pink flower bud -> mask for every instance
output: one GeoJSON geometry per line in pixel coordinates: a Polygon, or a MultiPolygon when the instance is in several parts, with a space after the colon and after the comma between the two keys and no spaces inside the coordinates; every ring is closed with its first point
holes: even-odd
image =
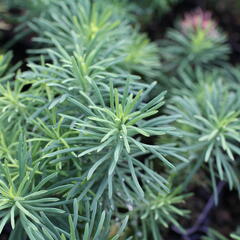
{"type": "Polygon", "coordinates": [[[215,38],[219,36],[219,33],[217,29],[217,25],[215,21],[212,19],[212,15],[211,13],[207,11],[203,11],[203,10],[199,8],[194,11],[186,14],[180,23],[180,26],[183,33],[187,34],[190,32],[196,32],[200,30],[204,31],[208,37],[213,38],[215,38]]]}

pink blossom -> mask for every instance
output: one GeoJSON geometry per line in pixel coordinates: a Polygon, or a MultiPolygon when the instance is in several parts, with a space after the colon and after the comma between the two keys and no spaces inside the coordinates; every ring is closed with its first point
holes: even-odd
{"type": "Polygon", "coordinates": [[[217,25],[215,21],[212,18],[212,14],[208,11],[204,11],[200,8],[190,13],[187,13],[184,17],[184,18],[180,23],[181,28],[184,33],[195,32],[199,30],[202,30],[207,33],[207,35],[213,38],[214,38],[220,35],[217,29],[217,25]]]}

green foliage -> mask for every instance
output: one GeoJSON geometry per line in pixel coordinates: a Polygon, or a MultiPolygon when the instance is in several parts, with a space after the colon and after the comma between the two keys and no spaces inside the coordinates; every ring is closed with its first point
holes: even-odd
{"type": "Polygon", "coordinates": [[[209,229],[208,234],[208,235],[203,237],[202,240],[226,240],[228,239],[221,234],[215,230],[213,229],[209,229]]]}
{"type": "Polygon", "coordinates": [[[85,89],[90,81],[102,79],[107,75],[126,71],[130,71],[134,73],[139,73],[147,77],[156,77],[159,71],[157,69],[159,65],[158,48],[156,44],[150,42],[146,35],[140,34],[137,30],[130,26],[128,20],[122,16],[112,11],[112,5],[105,5],[98,1],[91,4],[87,1],[80,1],[60,2],[52,5],[51,11],[42,18],[38,18],[29,26],[40,35],[34,40],[37,42],[46,43],[45,48],[33,50],[30,53],[43,54],[54,61],[52,68],[56,68],[57,61],[61,67],[66,67],[66,74],[70,68],[76,78],[78,79],[85,89]]]}
{"type": "Polygon", "coordinates": [[[0,106],[2,113],[0,119],[1,122],[5,122],[5,126],[8,125],[7,128],[12,128],[13,124],[17,124],[20,123],[20,124],[24,121],[26,121],[29,114],[32,109],[30,108],[34,108],[34,102],[38,102],[42,103],[42,101],[40,97],[36,97],[32,95],[27,94],[22,91],[24,86],[25,85],[20,82],[17,81],[13,82],[12,87],[10,82],[8,82],[4,85],[0,85],[0,106]],[[31,100],[32,102],[32,107],[28,105],[31,100]]]}
{"type": "Polygon", "coordinates": [[[228,59],[229,49],[227,45],[225,44],[226,40],[225,36],[220,36],[214,40],[208,40],[207,42],[203,35],[200,34],[196,36],[192,34],[186,35],[176,30],[170,30],[167,34],[166,38],[161,44],[161,51],[162,57],[165,63],[164,65],[165,67],[164,71],[171,72],[171,70],[178,68],[179,69],[183,69],[191,63],[195,65],[202,66],[208,68],[209,66],[208,64],[220,66],[228,59]]]}
{"type": "Polygon", "coordinates": [[[11,52],[9,52],[5,54],[0,54],[0,81],[1,83],[5,82],[9,80],[14,76],[14,72],[15,72],[18,67],[19,69],[20,63],[17,64],[13,67],[10,66],[11,60],[12,62],[12,57],[13,57],[11,52]]]}
{"type": "Polygon", "coordinates": [[[170,29],[167,33],[165,39],[161,43],[161,53],[164,63],[164,67],[163,71],[171,73],[173,71],[177,69],[182,70],[191,65],[195,67],[196,66],[201,66],[210,70],[212,66],[223,66],[226,62],[228,60],[228,56],[230,52],[229,46],[226,43],[227,40],[225,35],[218,28],[215,22],[211,19],[211,15],[207,12],[202,12],[201,10],[197,10],[191,14],[186,15],[185,19],[181,20],[177,29],[170,29]]]}
{"type": "MultiPolygon", "coordinates": [[[[85,93],[80,92],[82,100],[73,98],[67,100],[77,107],[75,111],[82,117],[75,117],[72,115],[61,115],[65,118],[71,120],[70,127],[74,129],[80,133],[78,137],[74,139],[75,143],[72,149],[75,153],[79,150],[78,157],[86,157],[88,163],[92,162],[88,171],[87,180],[93,178],[97,185],[101,181],[100,189],[106,188],[106,182],[108,186],[109,199],[112,195],[113,190],[118,188],[114,186],[128,175],[132,175],[132,183],[130,189],[134,190],[142,199],[144,193],[138,181],[140,177],[145,185],[150,181],[160,186],[159,189],[165,186],[166,181],[152,172],[152,170],[143,165],[135,156],[143,156],[152,154],[168,166],[172,168],[174,167],[166,158],[167,155],[179,158],[181,160],[185,160],[175,152],[174,147],[171,147],[166,144],[161,146],[155,146],[142,142],[140,136],[148,137],[159,135],[170,134],[177,135],[174,129],[167,125],[176,119],[176,116],[159,116],[147,121],[145,119],[156,114],[158,110],[163,104],[164,92],[145,104],[144,99],[155,84],[152,84],[145,92],[139,91],[134,98],[132,92],[129,96],[129,84],[126,85],[122,95],[110,84],[109,96],[109,100],[103,95],[97,85],[91,99],[85,93]],[[117,179],[113,185],[113,178],[115,174],[117,179]],[[97,104],[93,102],[94,96],[98,98],[94,101],[99,103],[97,104]],[[144,170],[145,176],[141,177],[144,170]],[[104,176],[107,171],[108,176],[104,176]],[[80,147],[77,142],[81,143],[80,147]],[[93,153],[95,156],[92,160],[93,153]],[[140,137],[136,138],[137,134],[140,137]],[[101,168],[101,174],[99,168],[101,168]]],[[[47,157],[53,157],[59,153],[59,151],[47,154],[47,157]]],[[[59,150],[62,154],[65,151],[59,150]]],[[[66,150],[71,151],[71,148],[66,150]]],[[[129,195],[127,190],[127,196],[129,195]]]]}
{"type": "Polygon", "coordinates": [[[189,97],[174,97],[175,106],[172,106],[171,109],[182,115],[182,119],[178,120],[184,130],[186,135],[185,139],[189,147],[185,147],[193,156],[193,162],[200,166],[205,162],[208,163],[214,190],[216,191],[216,177],[228,181],[230,188],[233,188],[234,184],[239,190],[239,179],[235,170],[235,165],[240,152],[238,145],[240,138],[239,126],[240,120],[239,103],[240,105],[239,92],[237,91],[232,91],[226,87],[222,87],[222,81],[217,81],[210,84],[205,84],[204,88],[198,90],[198,94],[189,97]]]}
{"type": "Polygon", "coordinates": [[[42,13],[46,7],[47,7],[53,2],[57,0],[36,0],[38,1],[30,0],[23,1],[19,0],[3,0],[3,2],[7,2],[4,4],[6,5],[8,9],[18,8],[19,9],[25,9],[26,11],[22,16],[18,16],[18,18],[15,17],[17,16],[13,16],[12,15],[11,20],[16,20],[20,22],[26,20],[26,19],[30,19],[42,13]]]}
{"type": "Polygon", "coordinates": [[[147,140],[155,136],[179,136],[178,132],[171,125],[177,118],[176,114],[168,116],[161,113],[166,92],[161,93],[153,97],[149,96],[156,83],[148,84],[140,82],[140,77],[131,74],[136,73],[151,79],[157,77],[159,61],[157,44],[150,42],[146,35],[138,32],[138,28],[130,25],[131,20],[125,20],[123,15],[117,16],[117,10],[112,11],[111,4],[107,8],[103,3],[83,0],[46,2],[50,9],[28,24],[36,32],[35,44],[36,48],[29,51],[32,55],[28,60],[28,70],[16,74],[12,71],[9,76],[6,70],[11,58],[7,56],[2,59],[2,79],[0,89],[1,130],[6,130],[1,133],[0,151],[2,160],[1,175],[1,231],[8,222],[14,228],[9,239],[68,239],[72,240],[109,239],[115,240],[132,234],[125,231],[128,219],[135,220],[145,215],[142,225],[144,229],[147,222],[158,216],[159,220],[149,231],[144,230],[144,236],[160,236],[158,226],[177,223],[175,217],[184,215],[185,211],[176,207],[186,197],[179,192],[170,192],[165,166],[173,169],[172,159],[187,162],[185,158],[180,155],[174,143],[166,141],[162,145],[157,145],[147,140]],[[142,204],[146,204],[150,210],[143,212],[139,210],[122,214],[118,211],[119,207],[125,208],[129,201],[134,202],[134,209],[141,208],[142,204]],[[154,171],[153,162],[158,163],[163,169],[160,174],[154,171]],[[27,139],[19,138],[23,130],[27,139]],[[26,151],[28,145],[31,154],[26,151]]]}
{"type": "Polygon", "coordinates": [[[196,99],[200,97],[202,92],[203,92],[206,85],[212,85],[214,82],[219,81],[230,81],[232,85],[233,83],[233,77],[229,76],[227,71],[222,70],[218,68],[214,68],[208,71],[199,66],[197,66],[193,70],[193,68],[189,66],[184,69],[185,70],[180,70],[176,72],[175,76],[170,76],[169,81],[165,83],[167,89],[168,89],[172,96],[179,96],[183,95],[190,96],[196,96],[196,99]]]}
{"type": "Polygon", "coordinates": [[[231,238],[235,240],[239,240],[240,238],[240,236],[235,234],[231,234],[231,238]]]}
{"type": "Polygon", "coordinates": [[[152,77],[153,78],[157,79],[159,76],[160,61],[158,56],[159,52],[159,48],[158,47],[155,43],[151,43],[147,36],[144,34],[140,34],[136,32],[132,34],[132,38],[128,45],[126,47],[124,51],[125,51],[126,57],[124,63],[126,68],[130,71],[139,74],[143,76],[147,76],[150,81],[152,77]]]}
{"type": "Polygon", "coordinates": [[[35,235],[38,235],[38,239],[44,239],[44,232],[49,233],[51,231],[47,226],[46,221],[44,225],[44,220],[48,219],[47,217],[50,213],[55,216],[56,220],[59,215],[64,213],[64,211],[54,207],[58,205],[59,199],[51,196],[63,193],[70,187],[68,185],[64,185],[57,187],[53,187],[49,186],[49,183],[57,174],[50,175],[42,179],[38,177],[40,173],[38,169],[38,164],[34,166],[31,162],[31,158],[26,149],[23,138],[21,138],[18,148],[17,157],[18,164],[17,167],[8,167],[8,161],[1,165],[1,181],[0,185],[1,193],[1,214],[0,233],[5,225],[10,220],[13,231],[22,232],[22,227],[28,235],[30,239],[36,239],[35,235]]]}
{"type": "MultiPolygon", "coordinates": [[[[203,237],[202,240],[227,240],[229,239],[225,237],[217,231],[213,229],[210,228],[208,231],[208,235],[203,237]]],[[[240,238],[240,237],[237,233],[233,233],[230,235],[230,239],[235,240],[239,240],[240,238]]]]}
{"type": "MultiPolygon", "coordinates": [[[[111,216],[104,211],[100,215],[96,214],[96,208],[88,215],[91,219],[79,216],[80,208],[84,207],[84,203],[80,203],[77,199],[71,200],[62,200],[55,196],[63,196],[70,190],[72,186],[69,181],[55,183],[59,173],[57,172],[48,175],[42,172],[39,166],[39,161],[33,161],[32,157],[27,151],[27,147],[21,135],[17,149],[16,159],[17,165],[10,164],[6,161],[0,165],[0,174],[1,178],[0,185],[0,206],[1,212],[0,233],[9,221],[13,230],[9,239],[26,239],[26,234],[31,240],[50,239],[68,239],[75,240],[82,239],[86,240],[93,239],[108,239],[111,216]],[[80,235],[76,230],[80,221],[84,227],[80,235]],[[73,202],[73,215],[69,211],[69,204],[73,202]],[[69,228],[65,223],[69,222],[69,228]],[[58,225],[57,229],[54,225],[58,225]]],[[[129,218],[125,218],[124,222],[120,229],[111,239],[118,239],[124,228],[129,218]]],[[[89,205],[88,200],[85,205],[89,205]]]]}
{"type": "MultiPolygon", "coordinates": [[[[189,212],[184,209],[188,193],[182,193],[200,166],[209,170],[215,194],[217,179],[227,181],[231,189],[235,186],[239,191],[240,117],[240,93],[237,87],[240,79],[239,70],[227,64],[229,48],[226,44],[226,37],[216,28],[216,24],[202,12],[197,12],[200,22],[194,26],[191,15],[181,22],[179,30],[170,30],[165,41],[161,42],[163,49],[159,48],[158,44],[151,42],[145,33],[141,33],[137,15],[144,10],[148,19],[152,14],[167,11],[175,1],[125,1],[105,0],[101,1],[79,0],[43,0],[9,1],[9,8],[16,7],[24,10],[23,15],[13,22],[20,22],[17,39],[30,31],[33,36],[33,48],[28,50],[27,69],[22,71],[19,64],[12,66],[12,53],[6,53],[0,57],[0,230],[9,225],[13,228],[9,240],[72,240],[163,239],[163,231],[173,225],[183,232],[180,222],[189,212]],[[165,83],[161,86],[152,80],[160,80],[162,73],[166,74],[165,83]],[[174,177],[183,179],[183,186],[177,182],[178,189],[171,183],[176,181],[174,177]],[[165,91],[157,91],[165,85],[171,91],[167,96],[165,91]],[[225,84],[226,79],[233,84],[225,84]],[[159,62],[161,54],[163,62],[159,62]]],[[[221,236],[210,230],[208,239],[221,236]]]]}
{"type": "Polygon", "coordinates": [[[146,23],[151,22],[149,21],[153,19],[153,17],[160,17],[162,16],[172,9],[177,3],[181,1],[182,0],[144,0],[140,1],[135,0],[131,1],[128,1],[129,6],[130,5],[129,9],[134,12],[139,16],[140,20],[146,23]]]}
{"type": "Polygon", "coordinates": [[[168,228],[170,224],[177,226],[183,233],[184,231],[176,220],[176,216],[186,217],[188,215],[189,211],[179,208],[178,205],[185,203],[185,200],[188,195],[178,195],[181,191],[181,188],[172,189],[171,193],[165,193],[161,194],[155,189],[151,190],[147,189],[146,193],[147,195],[146,200],[142,201],[140,199],[127,205],[130,210],[130,219],[135,230],[135,236],[145,240],[150,238],[155,240],[162,239],[161,232],[159,228],[159,224],[165,226],[163,227],[168,228]],[[140,223],[136,217],[136,212],[140,218],[140,223]]]}
{"type": "Polygon", "coordinates": [[[11,57],[11,53],[9,53],[5,55],[0,55],[0,76],[2,80],[3,75],[7,73],[6,72],[9,66],[11,59],[12,55],[11,57]]]}

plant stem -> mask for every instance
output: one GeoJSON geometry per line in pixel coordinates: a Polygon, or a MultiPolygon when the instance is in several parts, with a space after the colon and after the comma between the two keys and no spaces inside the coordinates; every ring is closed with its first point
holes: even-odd
{"type": "MultiPolygon", "coordinates": [[[[201,213],[192,227],[187,229],[185,233],[184,234],[178,229],[179,228],[175,226],[174,225],[172,229],[177,233],[181,235],[184,240],[191,240],[191,235],[192,235],[199,231],[199,230],[204,224],[210,213],[210,212],[213,208],[215,206],[214,193],[210,196],[210,197],[202,212],[201,213]]],[[[225,185],[225,183],[226,182],[220,181],[217,187],[217,194],[219,195],[225,185]]]]}

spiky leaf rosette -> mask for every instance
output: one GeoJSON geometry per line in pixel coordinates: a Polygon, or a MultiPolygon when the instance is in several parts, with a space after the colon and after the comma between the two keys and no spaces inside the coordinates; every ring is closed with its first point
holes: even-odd
{"type": "Polygon", "coordinates": [[[151,77],[157,77],[159,74],[159,60],[158,55],[159,49],[156,43],[151,43],[147,36],[139,33],[138,28],[131,26],[126,17],[124,19],[112,10],[112,5],[117,3],[107,4],[107,9],[105,3],[82,1],[61,1],[55,5],[47,15],[42,18],[38,18],[30,24],[32,29],[42,37],[35,38],[36,42],[44,44],[42,49],[32,50],[31,52],[37,54],[43,54],[52,60],[56,66],[56,59],[68,67],[72,67],[75,74],[81,81],[83,77],[87,81],[91,81],[93,75],[101,79],[103,71],[111,69],[111,72],[122,72],[126,70],[139,73],[144,76],[151,77]],[[52,49],[51,53],[48,48],[50,45],[52,49]],[[76,67],[82,67],[76,72],[76,67]],[[58,13],[58,18],[55,17],[58,13]]]}
{"type": "Polygon", "coordinates": [[[39,96],[35,96],[34,94],[29,94],[23,91],[25,84],[17,79],[13,82],[8,81],[8,82],[4,84],[0,84],[0,110],[1,114],[0,118],[1,124],[3,127],[4,125],[6,129],[12,128],[15,124],[26,122],[28,117],[30,116],[30,114],[34,112],[36,107],[43,103],[44,99],[39,96]]]}
{"type": "Polygon", "coordinates": [[[226,63],[230,51],[229,47],[226,43],[226,36],[218,29],[217,25],[211,18],[211,14],[208,12],[204,12],[199,9],[194,12],[186,15],[184,19],[180,23],[179,29],[168,30],[166,38],[162,43],[162,49],[161,51],[165,67],[164,71],[171,73],[172,70],[183,69],[190,65],[195,66],[203,66],[207,68],[211,69],[212,66],[220,66],[226,63]]]}
{"type": "Polygon", "coordinates": [[[58,175],[55,173],[41,178],[41,173],[38,168],[39,163],[33,166],[31,161],[31,157],[26,148],[23,136],[19,140],[17,155],[17,166],[9,165],[7,160],[0,165],[0,174],[1,178],[0,183],[0,207],[1,211],[0,215],[1,219],[0,224],[0,233],[8,222],[10,222],[13,229],[11,235],[15,236],[17,232],[24,240],[27,234],[30,239],[46,239],[45,237],[49,235],[52,231],[49,217],[53,218],[61,225],[61,219],[59,219],[60,214],[63,214],[65,211],[58,207],[64,203],[59,204],[59,199],[55,195],[62,194],[72,186],[67,184],[58,186],[53,184],[52,181],[58,175]]]}
{"type": "Polygon", "coordinates": [[[188,146],[184,149],[191,153],[195,167],[201,167],[204,161],[208,163],[214,190],[216,190],[216,178],[218,177],[222,180],[227,180],[231,189],[235,185],[239,190],[239,178],[236,173],[235,168],[236,162],[240,154],[239,141],[240,143],[240,103],[239,92],[232,91],[227,87],[222,85],[221,80],[211,84],[208,84],[200,91],[198,96],[186,97],[186,96],[174,98],[175,105],[170,108],[181,115],[183,119],[179,120],[180,126],[186,133],[186,142],[188,146]]]}
{"type": "Polygon", "coordinates": [[[103,98],[104,89],[96,87],[91,98],[81,91],[78,99],[70,97],[68,100],[72,105],[71,109],[74,108],[75,116],[66,115],[60,114],[67,119],[72,120],[70,127],[79,132],[79,136],[73,139],[71,148],[46,154],[46,157],[53,157],[60,153],[62,153],[74,151],[87,165],[85,172],[87,180],[99,186],[100,182],[99,192],[103,192],[107,187],[110,200],[114,190],[122,187],[126,196],[131,197],[131,191],[135,192],[142,198],[145,194],[140,184],[155,184],[161,189],[167,190],[166,184],[166,180],[146,166],[143,162],[139,161],[139,157],[144,158],[150,156],[154,156],[171,168],[175,168],[166,157],[171,156],[179,159],[185,161],[185,159],[178,155],[173,144],[153,145],[147,143],[145,139],[151,136],[159,136],[167,134],[178,135],[174,128],[168,125],[178,117],[174,115],[170,116],[161,115],[156,117],[160,107],[164,105],[164,100],[165,91],[151,100],[146,102],[149,93],[156,83],[152,84],[144,91],[137,92],[136,95],[129,94],[129,81],[128,81],[122,94],[110,84],[110,93],[109,98],[103,98]],[[98,105],[92,101],[93,98],[97,98],[98,105]],[[130,174],[130,179],[126,178],[130,174]],[[125,180],[128,180],[126,184],[125,180]]]}
{"type": "MultiPolygon", "coordinates": [[[[112,4],[104,4],[98,1],[94,2],[81,0],[79,1],[76,0],[72,1],[60,1],[53,5],[52,9],[44,17],[35,19],[29,26],[40,36],[35,39],[38,42],[44,44],[42,48],[33,51],[31,52],[37,54],[41,53],[50,57],[54,55],[54,60],[57,60],[59,54],[65,58],[67,54],[73,56],[76,54],[81,56],[77,59],[82,67],[82,71],[85,72],[89,71],[88,67],[94,62],[95,63],[107,58],[116,56],[123,45],[129,42],[125,36],[129,33],[131,27],[127,24],[127,20],[123,20],[119,15],[115,14],[112,10],[112,4]],[[49,47],[50,47],[57,52],[54,54],[49,52],[49,47]]],[[[100,68],[104,69],[104,64],[102,64],[100,68]]],[[[95,70],[94,65],[90,70],[95,70]]],[[[119,59],[112,59],[112,61],[116,61],[119,59]]]]}
{"type": "Polygon", "coordinates": [[[171,224],[177,227],[184,232],[183,228],[181,226],[177,221],[177,217],[185,217],[188,215],[189,211],[183,209],[178,205],[184,203],[189,194],[181,194],[181,188],[171,189],[171,193],[159,193],[157,189],[152,188],[152,189],[146,188],[146,196],[144,200],[137,198],[137,200],[125,204],[125,199],[121,199],[119,196],[119,202],[123,201],[122,202],[121,208],[127,208],[129,217],[129,224],[134,230],[134,237],[137,239],[144,239],[142,240],[152,239],[157,240],[162,239],[162,234],[163,228],[168,228],[171,224]]]}
{"type": "Polygon", "coordinates": [[[66,51],[71,52],[77,48],[79,50],[88,49],[89,46],[94,47],[94,44],[108,42],[108,43],[118,38],[120,34],[126,33],[127,27],[125,23],[121,24],[120,19],[111,12],[111,7],[95,2],[80,0],[81,1],[76,0],[72,1],[60,1],[53,5],[50,11],[42,18],[38,18],[30,25],[34,31],[36,31],[42,38],[36,38],[36,41],[41,42],[53,47],[51,40],[53,38],[61,44],[59,45],[64,46],[66,51]],[[57,13],[60,16],[56,17],[57,13]]]}
{"type": "Polygon", "coordinates": [[[152,79],[152,78],[156,79],[160,74],[160,64],[159,53],[160,49],[156,43],[150,41],[146,34],[141,34],[137,31],[135,30],[132,34],[129,43],[125,45],[122,53],[126,55],[125,59],[123,63],[123,67],[131,72],[139,74],[142,76],[146,76],[147,78],[146,80],[152,79]]]}
{"type": "Polygon", "coordinates": [[[16,159],[16,164],[10,164],[7,159],[0,166],[0,207],[1,211],[0,216],[0,233],[9,222],[13,230],[10,234],[9,239],[13,239],[20,240],[24,239],[39,240],[68,240],[72,240],[108,239],[117,240],[121,236],[129,218],[126,216],[122,223],[118,223],[119,228],[111,234],[110,238],[111,227],[114,223],[111,217],[111,212],[103,210],[101,206],[95,205],[91,211],[88,197],[82,201],[75,199],[70,199],[66,200],[64,196],[72,187],[71,181],[60,177],[60,172],[55,172],[47,176],[39,167],[39,161],[33,161],[30,154],[27,150],[27,146],[22,135],[20,136],[17,150],[16,159]],[[86,217],[80,216],[80,213],[84,214],[86,217]]]}

